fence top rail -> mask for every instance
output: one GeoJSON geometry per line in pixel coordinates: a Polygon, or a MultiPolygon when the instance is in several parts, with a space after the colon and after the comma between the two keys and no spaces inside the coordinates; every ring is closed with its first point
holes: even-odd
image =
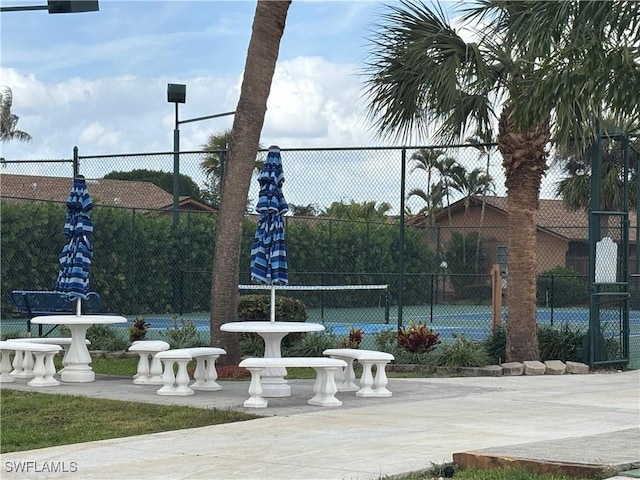
{"type": "MultiPolygon", "coordinates": [[[[389,151],[418,150],[422,149],[427,150],[450,148],[465,148],[496,147],[497,143],[482,143],[474,144],[465,143],[461,144],[434,145],[424,146],[417,145],[391,146],[371,146],[349,147],[302,147],[280,148],[281,152],[294,152],[327,151],[331,152],[342,151],[389,151]]],[[[173,155],[177,152],[171,151],[162,151],[158,152],[144,152],[130,153],[106,154],[78,155],[78,159],[83,160],[91,159],[114,158],[120,157],[124,158],[144,156],[166,156],[173,155]]],[[[226,152],[226,149],[210,150],[211,151],[199,150],[178,151],[182,155],[195,154],[204,155],[214,153],[226,152]]],[[[258,152],[266,153],[269,149],[259,149],[258,152]]]]}
{"type": "Polygon", "coordinates": [[[241,290],[269,290],[273,289],[278,290],[347,290],[374,289],[378,289],[382,290],[388,288],[388,285],[313,285],[307,285],[309,286],[301,285],[296,286],[284,285],[240,285],[237,287],[241,290]]]}

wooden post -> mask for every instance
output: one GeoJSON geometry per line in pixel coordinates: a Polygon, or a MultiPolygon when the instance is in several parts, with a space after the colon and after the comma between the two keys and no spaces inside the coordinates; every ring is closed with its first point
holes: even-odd
{"type": "Polygon", "coordinates": [[[491,272],[492,298],[492,328],[494,331],[501,326],[502,302],[502,281],[499,264],[493,264],[491,272]]]}

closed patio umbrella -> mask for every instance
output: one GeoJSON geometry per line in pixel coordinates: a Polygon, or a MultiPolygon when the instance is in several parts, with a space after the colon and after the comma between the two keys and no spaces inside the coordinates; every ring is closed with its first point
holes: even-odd
{"type": "Polygon", "coordinates": [[[282,189],[284,178],[279,148],[273,145],[269,150],[266,162],[258,177],[260,188],[258,201],[256,209],[259,215],[258,225],[252,246],[251,255],[251,277],[254,281],[271,286],[271,307],[270,318],[271,322],[275,322],[275,286],[288,284],[288,276],[283,215],[288,211],[288,206],[283,196],[282,189]]]}
{"type": "Polygon", "coordinates": [[[56,290],[67,293],[70,299],[77,301],[76,314],[81,315],[81,299],[86,298],[89,291],[89,269],[93,256],[93,247],[92,243],[93,225],[89,214],[93,204],[83,176],[75,176],[70,194],[67,199],[67,213],[63,232],[68,237],[68,242],[63,248],[59,259],[60,263],[60,269],[56,284],[56,290]]]}

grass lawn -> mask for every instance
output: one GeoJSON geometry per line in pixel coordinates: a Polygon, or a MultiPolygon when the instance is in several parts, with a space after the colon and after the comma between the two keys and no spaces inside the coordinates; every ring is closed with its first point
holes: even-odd
{"type": "MultiPolygon", "coordinates": [[[[546,474],[543,475],[530,473],[518,470],[486,470],[468,469],[456,471],[453,477],[455,480],[581,480],[574,477],[559,476],[546,474]]],[[[393,480],[436,480],[443,477],[439,472],[440,468],[437,467],[432,470],[421,472],[416,472],[400,477],[393,477],[393,480]]],[[[391,477],[383,477],[383,480],[391,480],[391,477]]]]}
{"type": "Polygon", "coordinates": [[[253,415],[229,409],[204,409],[182,406],[154,405],[143,403],[90,398],[77,396],[50,394],[3,389],[0,407],[0,416],[2,423],[0,434],[0,453],[28,450],[53,446],[173,430],[249,420],[257,417],[253,415]]]}

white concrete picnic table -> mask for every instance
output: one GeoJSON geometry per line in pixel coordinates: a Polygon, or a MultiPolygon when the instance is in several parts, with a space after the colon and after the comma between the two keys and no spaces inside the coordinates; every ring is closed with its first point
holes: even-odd
{"type": "Polygon", "coordinates": [[[92,325],[101,324],[106,324],[125,323],[128,321],[125,317],[113,315],[70,315],[55,315],[39,316],[32,318],[31,322],[37,324],[60,325],[65,325],[71,332],[71,344],[65,355],[64,363],[64,369],[61,374],[61,380],[65,382],[72,382],[79,383],[95,381],[95,374],[90,365],[92,360],[87,347],[86,340],[86,332],[92,325]]]}
{"type": "MultiPolygon", "coordinates": [[[[256,333],[264,339],[265,345],[265,349],[264,358],[281,358],[281,342],[284,337],[290,333],[311,332],[317,332],[325,330],[324,325],[315,323],[274,321],[248,321],[246,322],[233,322],[222,324],[220,328],[222,331],[240,333],[256,333]]],[[[286,397],[291,395],[291,387],[284,378],[287,374],[286,368],[280,367],[272,367],[265,370],[262,376],[262,385],[263,391],[262,395],[266,397],[286,397]]]]}

